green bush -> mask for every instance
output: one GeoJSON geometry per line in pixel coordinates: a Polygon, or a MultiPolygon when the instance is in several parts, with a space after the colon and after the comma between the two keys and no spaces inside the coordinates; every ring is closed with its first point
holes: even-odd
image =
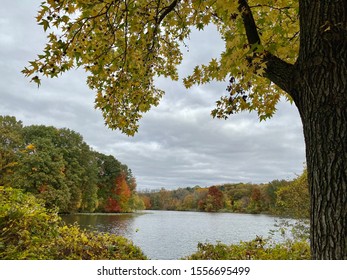
{"type": "Polygon", "coordinates": [[[207,243],[199,243],[197,252],[185,258],[189,260],[299,260],[310,259],[310,251],[309,244],[304,241],[298,241],[288,240],[283,243],[272,243],[268,240],[258,237],[253,240],[246,242],[240,242],[239,244],[227,245],[218,242],[216,245],[207,243]]]}
{"type": "Polygon", "coordinates": [[[146,259],[142,251],[125,238],[109,234],[92,232],[80,229],[77,225],[69,226],[63,225],[61,220],[56,211],[48,210],[32,194],[24,194],[21,190],[8,187],[0,187],[0,259],[13,259],[17,260],[22,259],[86,259],[90,260],[97,259],[125,260],[134,259],[146,259]]]}

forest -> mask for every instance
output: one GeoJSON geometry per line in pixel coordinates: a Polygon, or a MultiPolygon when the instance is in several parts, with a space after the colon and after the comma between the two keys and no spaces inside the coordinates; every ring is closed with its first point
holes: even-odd
{"type": "Polygon", "coordinates": [[[181,188],[174,190],[169,190],[163,189],[155,191],[147,191],[139,194],[145,205],[146,209],[159,210],[199,211],[208,212],[224,212],[247,213],[259,214],[259,213],[293,217],[298,218],[309,218],[309,197],[306,168],[301,175],[292,180],[275,180],[265,184],[256,184],[246,183],[228,184],[206,187],[205,188],[197,186],[193,187],[181,188]]]}
{"type": "Polygon", "coordinates": [[[83,139],[81,135],[67,128],[56,128],[52,126],[37,125],[23,126],[22,122],[11,116],[0,116],[0,185],[21,189],[25,192],[29,192],[45,202],[45,206],[49,209],[58,208],[59,213],[92,212],[131,212],[144,209],[157,210],[197,211],[212,212],[261,213],[303,218],[307,218],[309,214],[309,196],[306,170],[294,180],[277,180],[264,184],[240,183],[228,184],[206,187],[189,187],[172,190],[161,189],[156,191],[148,190],[140,193],[136,192],[136,180],[130,168],[120,162],[112,155],[106,155],[93,150],[83,139]]]}
{"type": "Polygon", "coordinates": [[[44,201],[45,207],[49,209],[57,209],[61,213],[90,212],[131,212],[145,207],[136,190],[136,180],[129,168],[111,155],[106,155],[93,150],[83,139],[81,135],[74,131],[66,128],[57,128],[52,126],[36,125],[24,126],[21,121],[12,116],[0,116],[0,186],[16,188],[32,194],[37,198],[44,201]]]}

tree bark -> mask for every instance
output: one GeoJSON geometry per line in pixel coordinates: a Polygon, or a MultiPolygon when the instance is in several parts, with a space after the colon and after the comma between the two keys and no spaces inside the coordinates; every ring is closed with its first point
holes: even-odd
{"type": "MultiPolygon", "coordinates": [[[[324,104],[308,98],[302,102],[306,107],[299,107],[303,124],[306,147],[306,154],[311,203],[310,212],[311,231],[310,238],[312,259],[347,259],[347,150],[347,106],[346,102],[338,104],[324,104]]],[[[321,88],[322,83],[318,83],[316,88],[307,86],[306,90],[301,91],[302,95],[309,96],[312,92],[324,94],[328,92],[321,88]]]]}
{"type": "Polygon", "coordinates": [[[299,109],[303,125],[306,148],[306,154],[311,202],[310,214],[311,228],[310,240],[312,259],[347,259],[347,122],[346,81],[343,77],[347,77],[346,68],[336,65],[334,69],[326,70],[322,67],[312,68],[303,72],[304,82],[300,91],[300,101],[296,101],[299,109]]]}
{"type": "Polygon", "coordinates": [[[311,231],[310,238],[312,259],[347,259],[347,6],[346,0],[336,1],[315,1],[301,0],[300,5],[300,52],[296,67],[297,71],[293,81],[291,93],[299,110],[303,125],[306,148],[306,154],[311,202],[311,231]]]}

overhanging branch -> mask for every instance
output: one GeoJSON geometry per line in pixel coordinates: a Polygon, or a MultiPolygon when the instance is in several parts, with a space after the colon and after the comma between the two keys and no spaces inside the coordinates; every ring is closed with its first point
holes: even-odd
{"type": "Polygon", "coordinates": [[[172,11],[173,11],[177,4],[178,4],[179,0],[174,0],[169,6],[165,7],[159,18],[157,22],[158,24],[159,25],[164,18],[172,11]]]}
{"type": "MultiPolygon", "coordinates": [[[[274,55],[269,52],[265,51],[262,55],[263,61],[266,62],[266,67],[265,71],[264,76],[269,79],[278,86],[292,96],[293,77],[294,71],[294,66],[291,64],[286,62],[274,55]]],[[[254,18],[250,7],[247,0],[238,0],[239,5],[238,9],[243,20],[244,25],[248,42],[254,50],[254,55],[257,56],[257,48],[253,45],[261,45],[261,41],[254,18]]]]}
{"type": "Polygon", "coordinates": [[[240,13],[243,20],[244,25],[246,32],[247,38],[250,45],[259,44],[260,46],[261,42],[261,41],[259,36],[254,18],[251,10],[248,4],[247,0],[239,0],[239,5],[238,9],[240,13]]]}

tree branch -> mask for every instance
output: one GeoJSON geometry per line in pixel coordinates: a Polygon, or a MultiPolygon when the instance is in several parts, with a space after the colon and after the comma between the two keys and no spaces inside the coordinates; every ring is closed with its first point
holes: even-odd
{"type": "Polygon", "coordinates": [[[239,5],[238,9],[242,17],[247,37],[249,44],[253,45],[256,44],[261,44],[261,41],[259,36],[254,18],[251,10],[248,4],[247,0],[239,0],[239,5]]]}
{"type": "MultiPolygon", "coordinates": [[[[291,64],[286,62],[274,55],[269,52],[264,51],[266,52],[262,53],[263,61],[266,62],[266,67],[264,76],[270,80],[294,98],[292,89],[293,85],[293,79],[295,67],[291,64]]],[[[254,18],[250,7],[247,0],[238,0],[239,5],[238,9],[240,13],[243,20],[244,25],[248,42],[251,46],[254,45],[261,45],[261,41],[254,18]]],[[[255,46],[254,51],[254,55],[260,55],[256,53],[257,49],[255,46]]]]}
{"type": "Polygon", "coordinates": [[[173,11],[177,4],[178,4],[179,0],[174,0],[169,6],[165,7],[164,11],[163,12],[160,16],[157,23],[158,23],[158,26],[164,18],[172,11],[173,11]]]}
{"type": "Polygon", "coordinates": [[[169,6],[165,7],[159,11],[158,12],[159,8],[160,0],[158,3],[157,10],[157,14],[155,18],[155,26],[153,32],[153,38],[151,46],[149,49],[149,52],[152,52],[156,42],[156,37],[158,33],[159,27],[164,18],[171,12],[173,11],[180,0],[174,0],[169,6]]]}
{"type": "Polygon", "coordinates": [[[294,79],[295,68],[293,64],[288,63],[283,60],[272,54],[267,52],[264,57],[264,61],[266,62],[266,67],[265,71],[264,76],[270,80],[286,92],[294,99],[295,99],[293,88],[295,84],[294,79]]]}

